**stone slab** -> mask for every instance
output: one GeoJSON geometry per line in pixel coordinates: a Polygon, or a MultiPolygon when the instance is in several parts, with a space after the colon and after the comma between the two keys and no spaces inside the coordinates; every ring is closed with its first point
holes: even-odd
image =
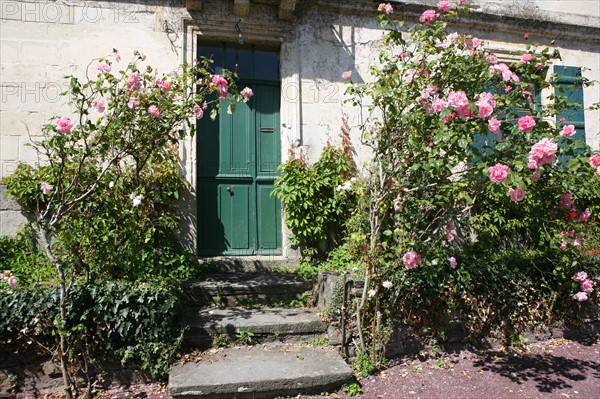
{"type": "Polygon", "coordinates": [[[199,311],[194,315],[191,323],[189,335],[203,337],[212,336],[220,334],[228,335],[233,338],[242,329],[248,329],[256,335],[305,335],[323,333],[327,330],[327,326],[318,316],[315,309],[293,308],[274,308],[252,309],[228,308],[226,309],[204,309],[199,311]]]}
{"type": "Polygon", "coordinates": [[[299,299],[301,294],[313,289],[313,282],[298,280],[293,274],[285,273],[267,273],[256,272],[252,273],[233,273],[208,275],[200,279],[186,281],[183,287],[191,302],[199,306],[238,306],[242,303],[271,304],[276,300],[299,299]]]}
{"type": "Polygon", "coordinates": [[[193,289],[199,289],[206,290],[214,294],[232,294],[263,293],[267,294],[274,293],[289,293],[291,289],[295,292],[302,292],[306,290],[312,289],[312,281],[306,281],[298,280],[295,275],[286,273],[233,273],[209,275],[201,279],[188,281],[186,287],[193,289]]]}
{"type": "Polygon", "coordinates": [[[200,361],[176,365],[172,368],[169,378],[169,394],[176,398],[270,398],[281,396],[316,393],[335,390],[353,378],[351,369],[334,349],[280,346],[257,346],[224,349],[207,355],[200,361]]]}

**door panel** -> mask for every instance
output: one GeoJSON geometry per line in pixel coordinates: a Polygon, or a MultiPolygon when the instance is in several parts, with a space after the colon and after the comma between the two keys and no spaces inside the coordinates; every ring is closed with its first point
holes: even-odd
{"type": "Polygon", "coordinates": [[[222,111],[214,122],[207,117],[200,121],[197,135],[198,155],[198,251],[200,256],[226,255],[281,254],[281,204],[272,194],[274,180],[277,176],[277,168],[280,162],[280,122],[279,117],[280,91],[278,83],[246,84],[254,90],[254,97],[247,103],[238,103],[233,114],[226,114],[227,103],[222,101],[222,111]]]}
{"type": "Polygon", "coordinates": [[[257,200],[258,204],[257,208],[258,216],[258,243],[257,250],[259,254],[278,254],[281,248],[281,206],[279,201],[271,194],[274,188],[272,183],[266,184],[259,182],[257,185],[257,200]]]}

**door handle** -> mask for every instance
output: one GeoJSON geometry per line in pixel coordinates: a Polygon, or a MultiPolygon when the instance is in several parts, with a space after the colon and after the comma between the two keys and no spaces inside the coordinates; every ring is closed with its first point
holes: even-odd
{"type": "Polygon", "coordinates": [[[226,189],[227,192],[231,193],[232,191],[232,189],[229,185],[226,189]]]}

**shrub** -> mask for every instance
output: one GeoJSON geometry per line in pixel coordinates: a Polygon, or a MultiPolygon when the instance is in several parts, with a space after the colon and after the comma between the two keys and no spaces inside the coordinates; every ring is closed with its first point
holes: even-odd
{"type": "Polygon", "coordinates": [[[86,361],[97,367],[98,372],[107,362],[115,361],[125,366],[136,366],[158,378],[164,378],[168,373],[181,342],[184,327],[182,314],[183,308],[178,286],[171,283],[149,283],[107,282],[103,283],[74,286],[63,325],[59,323],[59,288],[32,288],[0,286],[0,349],[8,353],[17,353],[57,347],[57,329],[63,330],[73,350],[70,354],[72,363],[79,364],[86,361]]]}

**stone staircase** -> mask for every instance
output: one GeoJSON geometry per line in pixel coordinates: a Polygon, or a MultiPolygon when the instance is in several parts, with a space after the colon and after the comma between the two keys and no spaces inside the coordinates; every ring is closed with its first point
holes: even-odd
{"type": "Polygon", "coordinates": [[[312,282],[298,281],[293,275],[282,273],[256,273],[233,273],[212,275],[204,279],[188,282],[185,288],[196,307],[189,311],[189,328],[184,341],[186,345],[193,348],[208,349],[215,338],[232,342],[241,341],[251,345],[237,346],[210,350],[203,353],[199,360],[174,365],[169,376],[169,394],[175,398],[266,398],[285,397],[301,394],[316,394],[339,389],[343,384],[352,380],[352,371],[335,349],[323,344],[327,342],[327,326],[319,317],[315,309],[296,307],[277,307],[272,305],[298,300],[304,292],[312,290],[312,282]]]}

